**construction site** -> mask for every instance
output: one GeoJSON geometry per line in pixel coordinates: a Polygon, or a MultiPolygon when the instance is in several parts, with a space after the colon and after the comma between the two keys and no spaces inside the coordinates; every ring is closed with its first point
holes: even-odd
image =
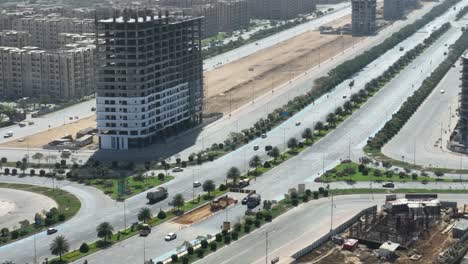
{"type": "Polygon", "coordinates": [[[429,263],[448,264],[459,263],[468,249],[468,219],[468,213],[466,205],[459,209],[456,202],[443,201],[437,200],[437,194],[406,194],[404,198],[397,198],[395,194],[387,195],[385,203],[380,210],[366,212],[341,233],[332,233],[329,239],[308,253],[297,259],[296,263],[325,263],[329,264],[348,263],[362,264],[381,263],[429,263]]]}
{"type": "Polygon", "coordinates": [[[190,225],[206,218],[219,211],[226,209],[229,205],[237,204],[238,200],[235,199],[227,195],[220,197],[213,200],[211,202],[197,208],[175,219],[173,222],[178,224],[185,225],[190,225]]]}

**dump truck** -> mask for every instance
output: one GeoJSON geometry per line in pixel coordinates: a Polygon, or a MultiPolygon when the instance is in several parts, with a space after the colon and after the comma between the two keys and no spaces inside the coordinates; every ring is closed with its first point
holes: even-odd
{"type": "Polygon", "coordinates": [[[156,203],[167,198],[168,194],[167,189],[163,187],[158,187],[156,191],[150,192],[148,192],[146,198],[148,199],[150,204],[156,203]]]}
{"type": "Polygon", "coordinates": [[[229,205],[229,199],[227,195],[213,200],[210,204],[210,210],[213,212],[224,209],[229,205]]]}
{"type": "Polygon", "coordinates": [[[142,236],[148,236],[151,232],[151,226],[147,224],[142,224],[140,228],[139,229],[139,235],[142,236]]]}
{"type": "Polygon", "coordinates": [[[250,195],[247,200],[247,207],[248,209],[252,209],[259,205],[261,202],[261,196],[258,194],[252,194],[254,195],[250,195]]]}

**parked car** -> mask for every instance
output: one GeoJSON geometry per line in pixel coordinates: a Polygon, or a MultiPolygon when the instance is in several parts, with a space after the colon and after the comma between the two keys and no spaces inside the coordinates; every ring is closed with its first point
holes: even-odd
{"type": "Polygon", "coordinates": [[[97,108],[93,107],[92,106],[91,111],[96,111],[96,109],[97,108]]]}
{"type": "Polygon", "coordinates": [[[148,236],[151,232],[151,226],[147,224],[143,224],[140,228],[139,232],[140,236],[144,236],[144,237],[148,236]]]}
{"type": "Polygon", "coordinates": [[[46,232],[48,236],[49,235],[54,234],[54,233],[58,232],[58,230],[54,228],[48,228],[46,232]]]}
{"type": "Polygon", "coordinates": [[[21,122],[17,124],[20,126],[18,127],[25,127],[26,125],[26,123],[21,122]]]}
{"type": "Polygon", "coordinates": [[[194,188],[199,187],[202,185],[199,181],[195,181],[194,183],[193,181],[193,187],[196,187],[194,188]]]}
{"type": "Polygon", "coordinates": [[[262,138],[266,138],[267,136],[264,132],[261,136],[262,138]]]}
{"type": "Polygon", "coordinates": [[[390,182],[383,184],[382,187],[389,188],[394,188],[395,184],[394,186],[394,183],[390,182]]]}
{"type": "Polygon", "coordinates": [[[242,205],[246,205],[248,200],[248,195],[247,197],[243,198],[241,202],[242,205]]]}
{"type": "Polygon", "coordinates": [[[174,233],[170,233],[165,236],[165,241],[170,241],[176,239],[177,235],[174,233]]]}
{"type": "Polygon", "coordinates": [[[176,167],[172,169],[172,172],[182,172],[183,170],[183,169],[179,167],[176,167]]]}
{"type": "Polygon", "coordinates": [[[298,126],[302,125],[301,124],[301,122],[300,121],[296,121],[295,125],[298,126]]]}
{"type": "Polygon", "coordinates": [[[257,151],[259,148],[258,144],[257,146],[256,144],[253,148],[254,151],[257,151]]]}
{"type": "Polygon", "coordinates": [[[272,146],[270,145],[266,145],[265,147],[265,151],[270,151],[272,148],[272,146]]]}

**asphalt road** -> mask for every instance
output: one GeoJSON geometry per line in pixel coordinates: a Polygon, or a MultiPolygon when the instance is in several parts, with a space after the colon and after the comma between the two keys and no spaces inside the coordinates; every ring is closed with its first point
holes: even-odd
{"type": "MultiPolygon", "coordinates": [[[[435,63],[443,59],[442,51],[445,42],[456,38],[460,31],[451,30],[429,49],[419,58],[335,131],[311,148],[261,177],[251,187],[257,189],[265,199],[277,199],[291,186],[304,181],[310,187],[316,187],[313,182],[313,178],[325,168],[333,167],[346,154],[351,138],[353,156],[355,151],[359,151],[368,136],[375,132],[392,112],[396,111],[404,98],[413,92],[408,88],[400,84],[414,82],[415,86],[433,69],[435,63]],[[426,65],[418,69],[424,70],[415,77],[413,66],[426,65]],[[434,61],[432,65],[428,64],[429,57],[434,61]]],[[[225,170],[232,165],[242,168],[246,161],[253,153],[252,146],[256,144],[263,144],[281,145],[284,141],[286,130],[289,135],[298,135],[307,126],[312,126],[319,117],[324,115],[334,108],[333,101],[341,99],[343,94],[349,94],[349,89],[346,82],[329,94],[329,99],[324,97],[269,133],[269,137],[263,141],[259,139],[213,162],[204,164],[191,171],[187,170],[177,175],[176,179],[166,184],[171,195],[182,193],[187,197],[192,197],[192,191],[191,185],[193,177],[201,181],[210,178],[219,183],[224,181],[225,170]],[[295,120],[302,120],[302,125],[298,127],[294,126],[295,120]]],[[[93,205],[92,196],[91,201],[85,203],[94,208],[74,218],[60,227],[70,240],[73,248],[77,248],[82,241],[88,241],[95,237],[96,220],[103,221],[110,221],[117,230],[123,227],[123,207],[121,203],[114,202],[107,198],[97,198],[103,203],[108,204],[93,205]]],[[[28,253],[32,247],[32,239],[28,238],[0,249],[0,255],[14,260],[19,263],[30,261],[33,255],[28,253]]],[[[366,82],[384,70],[384,65],[391,65],[389,61],[398,56],[399,52],[395,49],[384,55],[377,63],[378,67],[373,64],[354,77],[356,84],[354,89],[358,90],[366,82]]],[[[134,220],[138,209],[145,205],[145,192],[127,200],[127,224],[134,220]]],[[[153,244],[149,241],[148,256],[156,256],[164,254],[164,242],[160,239],[156,239],[157,243],[153,244]]],[[[428,32],[420,32],[404,42],[405,47],[409,48],[424,39],[428,32]]],[[[43,236],[40,243],[41,247],[38,251],[39,256],[43,257],[48,255],[47,246],[52,238],[43,236]]],[[[440,25],[448,19],[453,19],[454,11],[432,22],[429,28],[440,25]]],[[[70,188],[79,194],[80,200],[89,195],[86,191],[79,192],[73,188],[80,190],[85,187],[73,184],[67,184],[66,188],[70,188]]],[[[114,247],[92,256],[100,259],[92,263],[108,263],[109,259],[103,257],[99,258],[103,252],[115,251],[114,247]]],[[[166,200],[151,207],[153,212],[157,212],[160,207],[167,208],[166,200]]],[[[136,237],[128,240],[132,245],[137,245],[136,237]]],[[[169,230],[166,225],[161,225],[156,229],[169,230]]],[[[126,252],[137,252],[135,248],[128,248],[126,252]]],[[[233,207],[232,218],[238,217],[233,207]]],[[[118,263],[118,257],[112,263],[118,263]]],[[[466,4],[466,0],[461,3],[466,4]]],[[[194,236],[194,232],[189,233],[194,236]]]]}
{"type": "MultiPolygon", "coordinates": [[[[314,200],[295,208],[266,225],[226,247],[223,248],[214,253],[207,256],[196,263],[238,264],[240,259],[244,263],[253,263],[257,264],[265,263],[266,252],[268,252],[268,261],[278,256],[280,261],[290,256],[294,253],[312,243],[330,230],[331,218],[331,198],[314,200]],[[265,236],[268,231],[268,240],[265,236]],[[268,242],[268,250],[266,247],[268,242]]],[[[384,195],[348,195],[334,197],[333,218],[333,226],[335,227],[345,222],[350,218],[362,210],[375,205],[381,206],[384,202],[384,195]]],[[[466,195],[445,195],[441,194],[438,199],[445,200],[456,201],[459,203],[466,203],[466,195]]]]}
{"type": "Polygon", "coordinates": [[[464,169],[468,168],[468,164],[465,155],[452,152],[447,149],[447,143],[452,132],[458,120],[457,110],[461,81],[461,72],[462,68],[457,61],[456,67],[451,69],[422,105],[418,108],[417,112],[413,115],[400,132],[388,143],[383,147],[382,152],[386,155],[394,159],[400,160],[426,167],[464,169]],[[440,93],[442,89],[446,93],[440,93]]]}

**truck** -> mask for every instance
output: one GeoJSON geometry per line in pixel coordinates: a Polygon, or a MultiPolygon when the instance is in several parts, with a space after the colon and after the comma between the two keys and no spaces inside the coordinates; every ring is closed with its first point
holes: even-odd
{"type": "Polygon", "coordinates": [[[142,224],[139,229],[139,235],[142,236],[148,236],[151,232],[151,226],[147,224],[142,224]]]}
{"type": "Polygon", "coordinates": [[[248,209],[252,209],[259,205],[261,202],[261,196],[258,194],[252,194],[254,195],[250,195],[247,200],[247,207],[248,209]]]}
{"type": "Polygon", "coordinates": [[[150,204],[153,204],[158,202],[167,198],[168,194],[168,192],[166,188],[162,187],[158,187],[156,191],[150,192],[147,193],[146,197],[149,201],[150,204]]]}

